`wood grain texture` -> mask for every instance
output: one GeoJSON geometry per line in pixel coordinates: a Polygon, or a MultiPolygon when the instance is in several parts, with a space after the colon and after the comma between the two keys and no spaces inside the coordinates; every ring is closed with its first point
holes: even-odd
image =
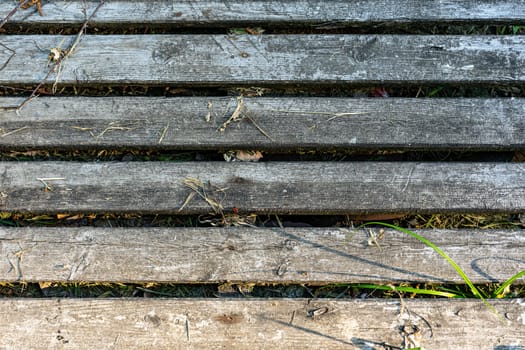
{"type": "MultiPolygon", "coordinates": [[[[75,51],[63,65],[58,82],[64,84],[172,84],[191,86],[290,84],[296,83],[315,84],[390,84],[403,83],[418,84],[441,83],[525,83],[525,38],[521,36],[419,36],[397,35],[242,35],[233,36],[221,35],[85,35],[75,51]]],[[[75,36],[0,35],[0,42],[17,53],[0,72],[0,85],[38,84],[49,73],[48,50],[59,46],[66,48],[75,40],[75,36]]],[[[7,61],[12,53],[4,48],[0,49],[0,61],[7,61]]],[[[46,82],[55,83],[55,77],[50,75],[46,82]]]]}
{"type": "Polygon", "coordinates": [[[270,348],[289,349],[385,349],[385,345],[395,349],[404,349],[401,328],[411,329],[416,325],[421,331],[421,344],[427,349],[478,349],[483,350],[520,349],[525,340],[525,302],[519,299],[490,301],[504,320],[499,319],[485,304],[475,300],[404,300],[403,307],[395,300],[271,299],[264,300],[200,299],[133,299],[97,299],[1,299],[0,306],[3,321],[0,325],[0,332],[7,335],[0,338],[0,346],[4,349],[45,349],[54,348],[67,349],[102,348],[121,349],[139,348],[172,349],[266,349],[270,348]]]}
{"type": "MultiPolygon", "coordinates": [[[[161,228],[0,228],[0,255],[6,257],[0,264],[0,280],[7,282],[101,282],[134,283],[160,282],[173,283],[220,283],[227,281],[234,283],[306,283],[311,284],[372,282],[385,284],[393,282],[460,283],[464,282],[444,259],[417,240],[397,231],[386,231],[384,238],[378,240],[379,248],[369,240],[369,233],[363,229],[323,228],[161,228]]],[[[517,272],[525,269],[525,237],[520,231],[500,230],[481,231],[465,230],[421,230],[417,232],[439,246],[460,265],[474,283],[503,282],[517,272]]]]}
{"type": "MultiPolygon", "coordinates": [[[[191,26],[266,25],[285,24],[322,25],[326,26],[386,22],[400,23],[413,22],[471,22],[476,21],[496,23],[510,23],[523,22],[525,18],[524,2],[520,0],[455,0],[422,2],[415,0],[400,0],[396,1],[382,0],[369,1],[365,0],[352,1],[334,0],[329,3],[321,0],[280,0],[246,1],[238,0],[222,1],[188,0],[175,2],[168,0],[144,1],[131,1],[107,1],[96,16],[90,22],[96,25],[105,24],[127,24],[134,23],[191,26]]],[[[44,16],[39,16],[35,9],[20,11],[10,20],[16,24],[77,24],[85,21],[84,9],[89,15],[100,1],[90,0],[84,2],[79,0],[67,1],[57,0],[43,4],[44,16]]],[[[5,17],[18,3],[14,0],[5,0],[0,6],[0,17],[5,17]]]]}
{"type": "MultiPolygon", "coordinates": [[[[159,149],[224,150],[241,148],[279,151],[303,149],[365,148],[428,149],[484,149],[525,148],[525,99],[418,99],[314,98],[244,98],[242,116],[250,116],[269,136],[264,135],[247,119],[239,123],[233,123],[223,132],[217,131],[237,107],[237,99],[225,97],[191,97],[185,98],[131,97],[93,98],[85,97],[42,97],[31,101],[18,114],[13,110],[0,110],[0,147],[23,148],[139,147],[159,149]]],[[[0,97],[0,107],[16,106],[24,99],[0,97]]]]}
{"type": "Polygon", "coordinates": [[[202,162],[186,163],[140,162],[98,163],[55,162],[2,162],[0,166],[0,207],[2,211],[43,212],[129,212],[186,214],[212,212],[212,207],[197,195],[180,211],[187,198],[193,191],[182,182],[188,178],[195,178],[201,181],[209,198],[221,203],[227,212],[236,207],[244,212],[295,214],[334,214],[376,212],[498,212],[519,212],[525,210],[525,167],[519,163],[411,163],[365,162],[251,163],[202,162]]]}

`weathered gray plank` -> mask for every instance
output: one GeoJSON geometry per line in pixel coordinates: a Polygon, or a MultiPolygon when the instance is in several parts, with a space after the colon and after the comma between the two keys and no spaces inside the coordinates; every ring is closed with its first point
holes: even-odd
{"type": "MultiPolygon", "coordinates": [[[[243,148],[281,150],[291,149],[378,148],[417,148],[480,149],[525,148],[525,99],[396,99],[292,98],[244,98],[242,102],[245,107],[241,115],[249,115],[269,136],[264,135],[247,119],[240,123],[233,123],[223,132],[217,131],[232,114],[239,104],[235,98],[193,97],[183,98],[137,97],[90,98],[86,97],[42,97],[32,101],[17,114],[14,110],[0,110],[0,146],[10,148],[53,147],[68,148],[91,147],[137,147],[206,150],[243,148]]],[[[0,107],[17,106],[24,98],[0,98],[0,107]]]]}
{"type": "MultiPolygon", "coordinates": [[[[225,281],[241,283],[261,282],[270,283],[306,283],[310,284],[376,282],[385,284],[390,282],[465,283],[443,258],[415,239],[396,231],[386,230],[384,238],[377,240],[380,248],[371,243],[368,231],[355,229],[285,228],[175,228],[84,228],[0,228],[0,256],[6,257],[0,264],[0,280],[7,282],[21,281],[26,282],[54,281],[59,282],[119,282],[135,283],[158,282],[193,283],[197,282],[220,283],[225,281]]],[[[417,232],[438,245],[460,265],[474,283],[501,282],[525,268],[525,236],[518,231],[502,230],[479,231],[469,230],[418,230],[417,232]]]]}
{"type": "MultiPolygon", "coordinates": [[[[414,36],[392,35],[265,35],[258,36],[192,35],[85,35],[75,51],[63,65],[59,79],[62,84],[172,84],[204,86],[209,85],[309,83],[313,84],[356,83],[383,84],[406,83],[525,83],[525,38],[521,36],[414,36]]],[[[41,82],[50,69],[48,63],[49,49],[60,46],[66,48],[75,40],[75,36],[27,36],[0,36],[1,43],[14,50],[16,54],[0,72],[0,85],[35,84],[41,82]]],[[[7,61],[13,53],[0,47],[0,61],[7,61]]],[[[54,83],[55,77],[51,76],[45,82],[54,83]]]]}
{"type": "Polygon", "coordinates": [[[428,349],[478,349],[483,350],[520,349],[525,340],[525,302],[519,299],[490,301],[503,319],[498,318],[487,306],[477,300],[404,300],[402,305],[394,300],[339,300],[271,299],[267,300],[195,299],[97,299],[1,299],[0,312],[4,320],[0,325],[0,332],[6,336],[0,337],[0,346],[4,349],[38,349],[61,348],[69,349],[102,348],[208,349],[265,349],[269,348],[290,349],[365,349],[406,348],[402,329],[412,330],[415,325],[420,329],[418,344],[428,349]]]}
{"type": "Polygon", "coordinates": [[[193,192],[182,183],[188,176],[202,181],[209,199],[222,203],[227,212],[236,207],[243,212],[298,214],[323,214],[377,212],[398,212],[525,211],[525,167],[520,163],[428,163],[348,162],[342,163],[320,162],[296,163],[237,163],[215,162],[177,163],[136,162],[128,163],[26,162],[2,162],[0,166],[0,208],[4,211],[43,212],[91,212],[206,213],[211,211],[210,205],[198,195],[179,211],[186,199],[193,192]]]}
{"type": "MultiPolygon", "coordinates": [[[[157,1],[107,1],[97,15],[90,22],[96,25],[105,24],[128,24],[133,23],[150,24],[165,24],[187,26],[224,26],[236,24],[254,25],[297,24],[337,24],[380,23],[385,22],[404,23],[408,22],[483,21],[494,23],[508,23],[523,22],[525,18],[525,3],[521,0],[456,0],[421,2],[417,0],[400,0],[396,1],[380,0],[371,1],[365,0],[351,1],[335,0],[328,3],[321,0],[281,0],[247,1],[237,0],[224,2],[216,0],[208,1],[201,0],[179,1],[159,0],[157,1]]],[[[73,1],[51,1],[43,4],[44,16],[40,16],[33,10],[19,11],[11,20],[16,24],[78,24],[85,20],[84,9],[89,15],[100,1],[89,0],[85,1],[75,0],[73,1]]],[[[17,4],[17,0],[4,1],[0,6],[0,18],[5,17],[17,4]]]]}

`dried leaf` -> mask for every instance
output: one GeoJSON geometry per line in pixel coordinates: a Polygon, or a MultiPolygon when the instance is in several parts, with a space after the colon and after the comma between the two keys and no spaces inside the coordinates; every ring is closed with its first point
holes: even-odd
{"type": "Polygon", "coordinates": [[[239,150],[241,151],[237,151],[236,156],[237,160],[241,161],[250,162],[255,162],[260,160],[263,156],[261,152],[259,151],[247,151],[239,150]]]}
{"type": "Polygon", "coordinates": [[[256,162],[260,160],[263,156],[262,152],[260,151],[252,151],[239,150],[235,151],[231,151],[227,152],[223,155],[225,160],[228,162],[240,161],[243,162],[256,162]]]}

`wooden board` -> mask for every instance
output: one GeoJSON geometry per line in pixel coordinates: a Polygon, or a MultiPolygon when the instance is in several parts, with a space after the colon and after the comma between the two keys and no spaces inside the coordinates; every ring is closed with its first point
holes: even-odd
{"type": "MultiPolygon", "coordinates": [[[[223,133],[218,130],[237,108],[239,103],[235,97],[190,97],[186,98],[134,97],[93,98],[85,97],[41,97],[33,100],[17,114],[14,110],[0,110],[0,146],[8,148],[27,148],[136,147],[201,150],[262,149],[277,151],[304,149],[365,148],[382,148],[413,149],[417,148],[480,149],[525,148],[525,99],[460,99],[300,98],[243,98],[241,116],[245,117],[243,122],[230,124],[223,133]],[[267,135],[263,134],[247,117],[251,118],[267,135]]],[[[25,98],[0,98],[0,108],[19,105],[25,98]]]]}
{"type": "MultiPolygon", "coordinates": [[[[233,35],[108,35],[104,36],[86,35],[68,60],[63,64],[58,82],[62,84],[171,84],[191,86],[292,84],[296,83],[315,84],[385,84],[408,83],[412,84],[445,83],[525,83],[525,38],[521,36],[417,36],[395,35],[233,35]]],[[[0,48],[0,62],[10,60],[0,72],[0,85],[38,84],[49,73],[48,50],[58,47],[67,48],[74,42],[75,36],[12,35],[0,37],[0,42],[17,53],[13,56],[7,48],[0,48]]],[[[45,82],[52,83],[57,79],[51,75],[45,82]]]]}
{"type": "MultiPolygon", "coordinates": [[[[280,0],[248,1],[237,0],[219,1],[190,0],[174,2],[169,0],[155,1],[107,1],[96,16],[91,22],[96,25],[107,24],[127,24],[132,23],[151,24],[165,24],[181,26],[200,26],[257,25],[272,26],[276,24],[294,24],[331,26],[339,25],[392,22],[396,23],[417,22],[461,22],[484,21],[494,23],[509,23],[516,24],[525,20],[524,2],[520,0],[486,0],[480,1],[466,0],[421,2],[416,0],[400,0],[396,1],[380,0],[370,1],[364,0],[352,1],[334,0],[329,3],[321,0],[300,0],[284,1],[280,0]]],[[[85,20],[84,9],[89,15],[100,1],[88,0],[56,1],[44,2],[43,7],[44,16],[39,16],[35,9],[18,12],[11,20],[14,24],[78,24],[85,20]]],[[[0,18],[4,17],[17,5],[17,1],[7,0],[0,5],[0,18]]]]}
{"type": "Polygon", "coordinates": [[[0,207],[1,211],[45,212],[128,212],[186,214],[213,212],[210,203],[221,204],[226,212],[231,212],[235,206],[242,212],[294,214],[336,214],[374,212],[525,212],[525,167],[520,163],[444,163],[328,162],[288,163],[283,162],[257,163],[198,162],[190,163],[139,162],[99,163],[56,162],[0,162],[0,207]],[[209,202],[197,195],[188,202],[188,196],[195,192],[183,183],[190,177],[201,182],[209,202]]]}
{"type": "MultiPolygon", "coordinates": [[[[45,281],[68,282],[96,282],[137,283],[155,282],[184,283],[220,283],[227,281],[234,283],[306,283],[310,284],[375,282],[384,284],[392,282],[465,283],[443,258],[420,242],[400,232],[387,230],[383,239],[377,239],[379,247],[370,240],[369,232],[364,229],[324,228],[152,228],[35,228],[0,228],[0,256],[7,257],[0,262],[0,280],[6,282],[40,282],[45,281]]],[[[502,282],[525,268],[525,236],[518,231],[502,230],[479,231],[463,230],[417,230],[425,237],[440,247],[460,265],[474,283],[502,282]]]]}
{"type": "Polygon", "coordinates": [[[485,304],[475,300],[404,300],[402,306],[395,300],[341,300],[271,299],[267,300],[197,299],[124,299],[57,299],[1,299],[0,312],[2,317],[0,345],[4,349],[72,349],[95,348],[124,349],[135,348],[176,349],[265,349],[269,348],[290,349],[386,349],[402,349],[404,340],[402,329],[413,330],[414,325],[420,329],[420,344],[427,349],[476,349],[485,350],[520,349],[525,340],[525,302],[519,299],[491,301],[501,318],[497,317],[485,304]]]}

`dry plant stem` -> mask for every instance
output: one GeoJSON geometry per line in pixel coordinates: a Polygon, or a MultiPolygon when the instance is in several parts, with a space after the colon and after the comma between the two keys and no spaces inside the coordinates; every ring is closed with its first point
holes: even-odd
{"type": "Polygon", "coordinates": [[[160,137],[158,141],[158,144],[161,144],[164,139],[165,136],[168,130],[169,126],[169,121],[166,126],[162,129],[160,137]]]}
{"type": "Polygon", "coordinates": [[[275,141],[266,131],[259,126],[251,116],[247,115],[247,119],[254,125],[257,130],[271,141],[275,141]]]}
{"type": "Polygon", "coordinates": [[[12,131],[8,132],[5,133],[0,135],[0,137],[6,137],[22,131],[30,128],[27,125],[25,126],[12,131]]]}
{"type": "MultiPolygon", "coordinates": [[[[2,28],[7,22],[18,10],[20,7],[24,6],[30,2],[30,0],[26,0],[22,2],[17,5],[19,6],[14,7],[9,13],[0,23],[0,28],[2,28]]],[[[0,43],[0,45],[6,49],[7,50],[11,52],[11,55],[0,68],[0,71],[4,69],[9,63],[11,60],[16,54],[16,52],[2,43],[0,43]]]]}
{"type": "MultiPolygon", "coordinates": [[[[246,108],[243,99],[242,95],[237,98],[237,105],[234,111],[230,117],[227,119],[217,131],[224,132],[230,123],[240,121],[245,118],[249,120],[253,124],[257,130],[271,141],[275,141],[263,128],[258,125],[252,117],[247,114],[246,108]]],[[[208,121],[208,115],[205,120],[208,121]]],[[[210,105],[207,106],[210,107],[210,105]]]]}
{"type": "Polygon", "coordinates": [[[225,121],[219,129],[220,132],[224,132],[230,123],[242,119],[241,114],[244,108],[244,104],[242,96],[237,97],[237,105],[234,111],[230,117],[225,121]]]}
{"type": "MultiPolygon", "coordinates": [[[[179,212],[183,210],[186,206],[193,198],[196,194],[202,198],[213,210],[215,214],[219,214],[223,217],[223,207],[221,203],[212,198],[207,195],[204,185],[200,179],[188,177],[183,180],[184,185],[185,185],[189,188],[194,191],[189,194],[183,205],[179,208],[179,212]]],[[[224,191],[224,189],[217,189],[221,191],[224,191]]]]}
{"type": "MultiPolygon", "coordinates": [[[[105,2],[105,0],[100,0],[100,2],[95,9],[91,14],[84,22],[78,33],[76,38],[72,45],[64,52],[66,52],[64,56],[60,56],[50,69],[46,76],[42,80],[32,92],[30,96],[23,101],[20,105],[15,108],[17,113],[28,103],[37,95],[39,89],[44,85],[47,80],[61,65],[73,52],[78,45],[90,21],[96,14],[105,2]]],[[[56,85],[59,78],[58,74],[52,89],[55,90],[56,85]]]]}
{"type": "MultiPolygon", "coordinates": [[[[91,19],[96,15],[99,10],[104,4],[106,0],[100,0],[100,2],[95,9],[91,14],[84,22],[78,33],[76,38],[72,45],[66,50],[63,58],[58,63],[60,67],[63,62],[65,62],[68,58],[74,51],[80,42],[83,35],[84,35],[88,25],[91,19]]],[[[56,88],[59,79],[61,70],[59,66],[59,70],[53,86],[53,92],[56,92],[56,88]]]]}
{"type": "Polygon", "coordinates": [[[25,0],[17,5],[16,7],[12,9],[9,13],[0,23],[0,28],[2,28],[15,13],[23,6],[27,5],[32,0],[25,0]]]}
{"type": "Polygon", "coordinates": [[[11,54],[10,56],[0,68],[0,71],[4,69],[9,63],[11,60],[16,54],[16,52],[4,44],[0,43],[0,46],[4,47],[7,50],[11,52],[11,54]]]}

